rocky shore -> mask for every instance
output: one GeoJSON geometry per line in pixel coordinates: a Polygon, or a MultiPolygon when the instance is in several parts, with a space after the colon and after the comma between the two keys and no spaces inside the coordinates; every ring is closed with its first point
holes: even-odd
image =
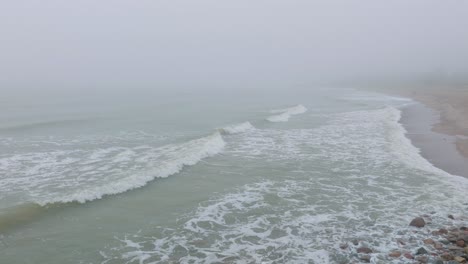
{"type": "Polygon", "coordinates": [[[352,260],[345,263],[392,263],[449,264],[468,263],[468,217],[448,215],[449,224],[441,227],[433,224],[431,214],[436,214],[433,212],[413,219],[409,224],[407,231],[409,234],[401,234],[394,237],[396,247],[387,252],[383,252],[377,248],[372,248],[367,241],[360,241],[357,239],[339,245],[341,251],[347,252],[351,256],[352,260]]]}

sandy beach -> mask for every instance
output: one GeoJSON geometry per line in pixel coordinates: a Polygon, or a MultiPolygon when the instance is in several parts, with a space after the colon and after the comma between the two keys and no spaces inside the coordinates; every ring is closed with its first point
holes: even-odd
{"type": "Polygon", "coordinates": [[[408,87],[397,89],[390,89],[386,90],[393,94],[410,98],[422,104],[410,105],[403,110],[401,123],[402,122],[408,132],[408,136],[412,141],[414,145],[420,149],[423,156],[436,166],[452,174],[468,177],[468,86],[446,87],[441,86],[437,87],[428,87],[408,87]]]}

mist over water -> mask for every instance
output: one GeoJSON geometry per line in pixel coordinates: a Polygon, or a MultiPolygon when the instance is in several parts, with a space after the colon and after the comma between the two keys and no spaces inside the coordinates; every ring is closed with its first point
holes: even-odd
{"type": "MultiPolygon", "coordinates": [[[[168,96],[122,104],[115,103],[99,106],[90,104],[88,108],[73,108],[71,104],[53,105],[54,111],[36,114],[54,122],[35,118],[33,122],[2,127],[0,166],[2,200],[0,210],[2,261],[24,263],[33,258],[50,263],[76,262],[99,263],[167,263],[178,261],[182,263],[257,262],[331,263],[354,259],[352,251],[341,251],[338,244],[358,239],[379,250],[372,258],[385,262],[389,251],[395,248],[393,236],[405,238],[411,216],[436,211],[432,217],[442,224],[448,212],[465,208],[462,191],[468,187],[466,180],[444,173],[423,159],[405,136],[405,131],[399,123],[401,107],[414,103],[408,99],[349,89],[317,88],[313,90],[299,89],[248,97],[241,93],[224,96],[215,93],[186,97],[168,96]],[[286,114],[287,118],[278,123],[270,119],[286,114]],[[79,122],[73,120],[72,116],[82,116],[79,122]],[[84,117],[94,115],[100,120],[84,117]]],[[[418,245],[408,244],[409,249],[418,245]]]]}
{"type": "Polygon", "coordinates": [[[232,1],[228,3],[211,0],[204,0],[195,2],[180,0],[168,2],[140,1],[136,3],[124,0],[95,2],[88,0],[71,3],[51,0],[41,1],[26,0],[5,3],[0,11],[0,29],[3,33],[0,68],[1,90],[41,91],[48,90],[93,94],[96,90],[112,92],[123,90],[131,93],[136,90],[197,90],[205,88],[222,89],[256,89],[267,90],[284,86],[376,79],[385,80],[404,79],[447,78],[461,76],[467,73],[468,41],[464,27],[468,22],[465,11],[468,7],[468,2],[455,0],[375,1],[318,0],[310,1],[232,1]]]}
{"type": "MultiPolygon", "coordinates": [[[[93,263],[110,264],[133,263],[345,263],[360,260],[355,248],[365,246],[375,250],[369,255],[371,263],[390,263],[388,253],[396,249],[413,252],[429,234],[429,229],[413,230],[407,223],[415,216],[430,214],[433,229],[448,225],[447,213],[468,211],[466,200],[467,180],[434,167],[412,144],[399,120],[406,106],[417,104],[414,100],[368,91],[376,86],[442,84],[467,83],[468,37],[466,33],[468,2],[455,0],[375,1],[365,0],[299,1],[125,1],[89,1],[21,0],[3,3],[0,12],[1,49],[0,58],[0,263],[93,263]]],[[[462,224],[460,219],[449,223],[462,224]]]]}

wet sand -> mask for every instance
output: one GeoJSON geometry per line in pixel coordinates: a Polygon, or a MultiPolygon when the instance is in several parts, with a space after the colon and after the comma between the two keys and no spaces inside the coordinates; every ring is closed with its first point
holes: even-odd
{"type": "Polygon", "coordinates": [[[468,177],[468,159],[460,153],[457,147],[458,136],[437,132],[433,129],[439,125],[440,116],[439,112],[420,103],[417,103],[412,105],[405,107],[402,112],[401,122],[408,132],[407,135],[415,146],[419,148],[423,157],[430,161],[433,165],[446,171],[451,174],[468,177]]]}
{"type": "Polygon", "coordinates": [[[452,174],[461,176],[468,177],[468,86],[448,88],[446,87],[422,87],[412,88],[384,89],[388,92],[397,95],[411,98],[419,103],[407,107],[403,109],[402,118],[401,122],[408,131],[408,137],[412,140],[413,144],[421,150],[421,154],[433,164],[438,167],[452,174]]]}

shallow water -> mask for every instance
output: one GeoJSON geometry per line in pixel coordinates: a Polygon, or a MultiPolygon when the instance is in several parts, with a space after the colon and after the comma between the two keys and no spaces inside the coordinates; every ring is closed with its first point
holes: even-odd
{"type": "MultiPolygon", "coordinates": [[[[349,89],[314,89],[264,94],[227,94],[220,93],[153,96],[152,100],[137,97],[94,99],[89,108],[80,108],[82,102],[17,107],[10,115],[3,115],[0,130],[0,263],[338,263],[357,258],[354,249],[341,250],[338,245],[358,239],[362,245],[373,246],[372,263],[388,263],[387,252],[398,247],[396,238],[414,238],[424,234],[414,233],[407,226],[412,217],[435,211],[432,215],[434,227],[445,223],[446,214],[468,209],[463,195],[468,188],[467,179],[448,174],[436,168],[420,156],[418,151],[405,136],[405,130],[399,123],[402,107],[413,102],[405,99],[349,89]]],[[[407,247],[418,247],[416,241],[407,247]]]]}

